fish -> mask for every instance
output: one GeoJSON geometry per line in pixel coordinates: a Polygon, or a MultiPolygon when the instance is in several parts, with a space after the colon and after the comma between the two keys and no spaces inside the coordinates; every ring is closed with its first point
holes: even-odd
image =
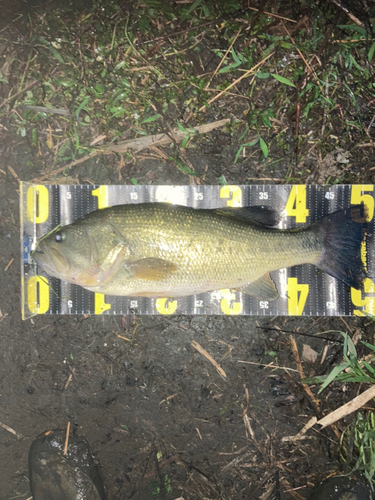
{"type": "Polygon", "coordinates": [[[361,246],[366,234],[367,209],[365,205],[355,205],[328,215],[308,226],[296,229],[278,229],[279,216],[271,207],[259,206],[239,208],[200,209],[165,203],[141,203],[115,206],[93,212],[71,224],[56,229],[39,241],[32,255],[36,263],[50,275],[80,286],[88,290],[108,295],[156,298],[172,298],[225,289],[237,290],[261,299],[272,301],[280,297],[270,273],[277,270],[303,264],[312,264],[349,286],[358,289],[367,275],[361,256],[361,246]]]}

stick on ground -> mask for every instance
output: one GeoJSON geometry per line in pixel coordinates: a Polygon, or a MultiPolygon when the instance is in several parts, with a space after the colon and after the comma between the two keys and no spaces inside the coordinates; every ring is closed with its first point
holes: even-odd
{"type": "Polygon", "coordinates": [[[220,366],[212,357],[200,344],[193,340],[192,342],[192,346],[212,363],[221,375],[226,378],[227,376],[225,372],[220,366]]]}

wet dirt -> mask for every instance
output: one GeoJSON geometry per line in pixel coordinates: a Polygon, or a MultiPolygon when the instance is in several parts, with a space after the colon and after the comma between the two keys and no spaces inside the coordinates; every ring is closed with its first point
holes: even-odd
{"type": "MultiPolygon", "coordinates": [[[[362,331],[365,339],[372,339],[374,327],[370,321],[358,318],[341,319],[236,317],[37,317],[25,322],[21,320],[20,299],[18,182],[6,167],[11,166],[20,178],[27,180],[36,175],[26,167],[26,159],[32,152],[25,140],[16,139],[13,147],[3,156],[0,189],[1,244],[0,335],[1,368],[0,373],[0,422],[13,429],[0,428],[1,499],[28,498],[29,491],[27,456],[30,445],[37,435],[48,429],[63,428],[70,422],[74,433],[86,437],[101,465],[110,499],[176,498],[193,499],[237,499],[258,498],[279,481],[283,499],[294,498],[286,491],[296,489],[303,499],[314,484],[339,468],[337,438],[331,431],[312,432],[306,440],[295,444],[283,442],[283,438],[296,435],[311,416],[317,414],[313,404],[303,389],[290,346],[289,332],[298,330],[313,335],[327,330],[362,331]],[[192,346],[193,341],[198,342],[219,364],[226,376],[219,374],[215,367],[192,346]],[[270,362],[286,369],[272,369],[270,362]]],[[[331,340],[295,335],[301,354],[304,345],[310,346],[318,355],[316,361],[303,363],[307,377],[326,373],[343,357],[340,333],[329,333],[331,340]],[[321,357],[325,348],[329,351],[321,365],[321,357]]],[[[154,183],[183,183],[187,180],[171,165],[146,161],[138,165],[138,173],[152,171],[154,183]]],[[[327,413],[355,395],[354,388],[338,385],[320,396],[321,412],[327,413]]],[[[96,164],[79,166],[75,174],[82,181],[87,175],[104,183],[116,182],[110,163],[98,173],[96,164]]],[[[215,161],[207,154],[200,153],[200,161],[212,170],[219,164],[221,174],[225,168],[226,154],[215,151],[215,161]]],[[[236,173],[232,177],[243,183],[245,175],[236,173]]]]}
{"type": "MultiPolygon", "coordinates": [[[[326,333],[324,339],[316,335],[329,331],[361,332],[362,339],[373,342],[375,325],[367,318],[286,318],[240,317],[66,317],[36,317],[27,321],[21,321],[19,247],[19,179],[27,181],[37,178],[44,167],[37,152],[27,140],[10,134],[2,137],[0,165],[0,424],[0,500],[30,498],[27,464],[28,451],[35,437],[49,429],[66,428],[68,421],[74,434],[85,436],[100,463],[110,499],[246,500],[266,498],[305,499],[319,481],[342,468],[339,458],[338,438],[330,429],[310,432],[305,440],[294,443],[285,439],[297,434],[311,417],[326,414],[356,396],[357,387],[337,383],[317,397],[321,408],[318,412],[302,385],[290,344],[290,334],[296,339],[300,355],[305,344],[317,353],[316,361],[303,361],[306,376],[326,374],[342,359],[341,333],[326,333]],[[221,367],[226,376],[192,346],[197,341],[221,367]],[[316,337],[298,335],[290,332],[305,333],[316,337]]],[[[318,175],[321,182],[328,180],[315,153],[307,154],[299,164],[292,150],[284,154],[278,162],[269,166],[257,155],[246,154],[234,165],[239,133],[222,130],[193,142],[186,155],[194,169],[205,176],[206,184],[217,184],[223,175],[228,183],[262,183],[266,179],[284,179],[288,172],[298,174],[298,169],[307,168],[318,175]]],[[[76,166],[59,178],[57,182],[129,183],[134,176],[142,184],[186,184],[190,180],[171,162],[141,154],[136,160],[119,167],[115,157],[96,158],[76,166]]],[[[373,157],[369,155],[355,162],[353,155],[344,180],[373,182],[373,157]]],[[[350,417],[338,424],[339,432],[350,422],[350,417]]],[[[338,143],[343,149],[354,147],[338,143]]]]}

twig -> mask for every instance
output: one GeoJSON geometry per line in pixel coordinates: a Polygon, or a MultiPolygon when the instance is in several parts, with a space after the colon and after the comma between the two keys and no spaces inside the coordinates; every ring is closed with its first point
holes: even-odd
{"type": "MultiPolygon", "coordinates": [[[[273,17],[290,22],[295,23],[297,23],[297,21],[291,19],[275,14],[264,11],[260,12],[264,14],[265,14],[271,17],[273,17]]],[[[249,10],[253,10],[254,11],[259,12],[259,9],[252,7],[248,7],[249,10]]]]}
{"type": "MultiPolygon", "coordinates": [[[[107,154],[126,152],[129,148],[137,152],[141,150],[157,144],[158,145],[167,144],[171,142],[170,137],[165,133],[153,135],[140,137],[135,139],[130,139],[118,144],[104,147],[100,150],[96,150],[85,156],[68,164],[58,168],[35,179],[31,182],[37,183],[50,177],[52,177],[60,173],[102,153],[107,154]]],[[[207,133],[215,129],[220,128],[230,122],[229,118],[195,127],[194,130],[197,134],[202,134],[207,133]]],[[[187,133],[176,128],[173,131],[176,140],[183,140],[187,133]]]]}
{"type": "Polygon", "coordinates": [[[10,166],[8,166],[8,169],[13,177],[19,182],[21,182],[20,179],[14,169],[10,166]]]}
{"type": "Polygon", "coordinates": [[[76,165],[81,163],[99,154],[101,152],[97,151],[93,151],[88,155],[84,156],[84,157],[74,161],[67,165],[65,165],[46,174],[45,174],[38,178],[32,180],[33,183],[37,183],[48,178],[58,174],[62,172],[67,169],[71,168],[76,165]]]}
{"type": "Polygon", "coordinates": [[[24,108],[30,110],[37,112],[41,112],[48,113],[56,114],[64,116],[70,116],[70,111],[65,109],[50,108],[38,106],[26,106],[25,104],[24,108]]]}
{"type": "Polygon", "coordinates": [[[304,434],[312,427],[317,423],[318,419],[314,416],[308,421],[298,434],[292,437],[292,436],[283,437],[281,442],[295,442],[304,438],[304,434]]]}
{"type": "Polygon", "coordinates": [[[198,343],[194,340],[191,343],[193,347],[211,362],[222,376],[226,378],[227,376],[225,372],[220,366],[204,348],[198,343]]]}
{"type": "Polygon", "coordinates": [[[129,342],[131,342],[131,339],[128,338],[124,336],[117,334],[117,338],[118,337],[125,340],[129,342]]]}
{"type": "Polygon", "coordinates": [[[375,119],[375,115],[374,115],[371,121],[370,122],[370,123],[367,129],[368,133],[369,133],[371,128],[373,124],[375,119]]]}
{"type": "MultiPolygon", "coordinates": [[[[282,438],[282,442],[295,442],[298,440],[302,439],[305,433],[316,424],[321,426],[320,429],[321,430],[328,426],[333,424],[339,420],[363,407],[366,403],[375,397],[375,386],[373,386],[349,402],[340,407],[318,421],[316,417],[312,417],[297,435],[293,437],[286,437],[282,438]]],[[[336,437],[340,438],[340,434],[336,437]]],[[[335,428],[333,428],[334,432],[335,428]]]]}
{"type": "Polygon", "coordinates": [[[5,430],[13,434],[14,435],[19,439],[23,438],[23,436],[15,431],[15,430],[5,424],[4,424],[0,422],[0,427],[1,427],[5,430]]]}
{"type": "Polygon", "coordinates": [[[67,453],[69,439],[70,425],[70,421],[69,421],[67,426],[65,442],[63,454],[66,455],[67,453]]]}
{"type": "Polygon", "coordinates": [[[299,371],[295,369],[290,368],[283,366],[277,366],[273,364],[273,362],[266,364],[259,363],[247,361],[237,360],[238,363],[250,364],[258,366],[275,369],[282,369],[287,371],[291,371],[299,373],[299,371]]]}
{"type": "Polygon", "coordinates": [[[169,401],[178,395],[180,393],[175,393],[171,395],[159,402],[159,405],[163,404],[165,402],[169,401]]]}
{"type": "Polygon", "coordinates": [[[375,397],[375,384],[367,390],[349,402],[340,407],[318,421],[317,424],[319,424],[324,428],[332,424],[350,414],[359,409],[363,406],[369,401],[375,397]]]}
{"type": "Polygon", "coordinates": [[[343,43],[341,44],[350,43],[360,42],[367,41],[369,42],[375,39],[372,38],[369,38],[368,40],[364,38],[359,38],[361,39],[344,40],[333,40],[332,43],[343,43]]]}
{"type": "Polygon", "coordinates": [[[247,178],[247,180],[251,180],[264,181],[276,181],[274,182],[280,181],[278,182],[284,181],[284,179],[278,178],[263,178],[253,177],[249,177],[251,178],[247,178]]]}
{"type": "Polygon", "coordinates": [[[302,380],[306,378],[304,372],[300,358],[296,342],[294,338],[290,334],[289,338],[294,357],[300,374],[301,382],[303,386],[306,393],[307,393],[311,400],[314,406],[316,411],[319,412],[320,408],[320,404],[313,394],[310,388],[307,384],[303,383],[302,380]]]}
{"type": "Polygon", "coordinates": [[[13,262],[14,260],[14,258],[12,258],[7,265],[4,270],[6,272],[9,268],[13,262]]]}
{"type": "Polygon", "coordinates": [[[159,37],[143,42],[149,44],[166,38],[170,38],[184,34],[189,32],[193,30],[197,30],[198,31],[202,28],[209,25],[217,23],[217,19],[213,20],[215,21],[210,21],[200,24],[202,25],[197,26],[193,26],[187,29],[181,30],[177,32],[172,33],[163,35],[159,37]]]}
{"type": "MultiPolygon", "coordinates": [[[[267,60],[276,53],[273,51],[261,61],[245,73],[231,84],[225,89],[215,96],[208,101],[207,104],[211,104],[213,102],[235,85],[243,79],[253,72],[267,60]]],[[[204,105],[198,110],[200,111],[204,110],[206,107],[206,105],[204,105]]]]}
{"type": "Polygon", "coordinates": [[[284,491],[288,491],[291,496],[296,500],[305,500],[305,497],[303,497],[297,493],[296,492],[291,486],[287,480],[283,478],[281,481],[280,481],[284,489],[284,491]]]}
{"type": "MultiPolygon", "coordinates": [[[[303,332],[301,332],[286,330],[279,328],[274,328],[258,326],[256,327],[267,331],[275,331],[283,333],[287,333],[295,335],[299,335],[314,338],[343,344],[344,342],[343,340],[339,339],[334,339],[323,336],[319,334],[314,335],[303,332]]],[[[341,333],[337,330],[329,330],[325,332],[322,333],[341,333]]],[[[308,330],[310,329],[309,327],[308,330]]]]}
{"type": "Polygon", "coordinates": [[[204,90],[208,90],[209,87],[212,81],[215,77],[217,73],[222,65],[228,54],[232,48],[238,37],[241,32],[242,28],[240,28],[234,38],[232,42],[224,55],[221,60],[214,72],[212,76],[204,90]]]}
{"type": "Polygon", "coordinates": [[[23,89],[18,92],[12,96],[6,99],[0,104],[0,108],[4,106],[6,104],[26,91],[37,83],[39,83],[35,80],[29,84],[23,89]]]}
{"type": "MultiPolygon", "coordinates": [[[[130,139],[117,144],[106,147],[103,151],[104,154],[119,153],[126,152],[129,148],[137,152],[143,149],[149,148],[151,146],[166,144],[171,144],[171,139],[169,135],[162,133],[153,135],[140,137],[135,139],[130,139]]],[[[201,134],[207,133],[215,129],[220,128],[230,122],[229,118],[221,120],[195,127],[194,128],[194,132],[201,134]]],[[[172,130],[175,141],[183,140],[187,134],[177,128],[172,130]]]]}
{"type": "Polygon", "coordinates": [[[347,7],[342,4],[340,0],[331,0],[332,4],[333,3],[338,7],[344,12],[345,12],[352,21],[356,24],[361,27],[364,27],[363,23],[353,14],[351,13],[347,7]]]}

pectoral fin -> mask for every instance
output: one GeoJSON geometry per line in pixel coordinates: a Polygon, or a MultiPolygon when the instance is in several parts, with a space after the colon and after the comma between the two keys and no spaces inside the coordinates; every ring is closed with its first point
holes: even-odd
{"type": "Polygon", "coordinates": [[[263,276],[254,282],[238,290],[244,293],[264,300],[272,301],[276,300],[279,296],[275,284],[268,273],[263,276]]]}
{"type": "Polygon", "coordinates": [[[155,258],[146,258],[127,264],[127,268],[128,268],[133,279],[134,278],[141,279],[151,281],[162,281],[168,278],[176,271],[177,267],[174,263],[166,260],[155,258]]]}

